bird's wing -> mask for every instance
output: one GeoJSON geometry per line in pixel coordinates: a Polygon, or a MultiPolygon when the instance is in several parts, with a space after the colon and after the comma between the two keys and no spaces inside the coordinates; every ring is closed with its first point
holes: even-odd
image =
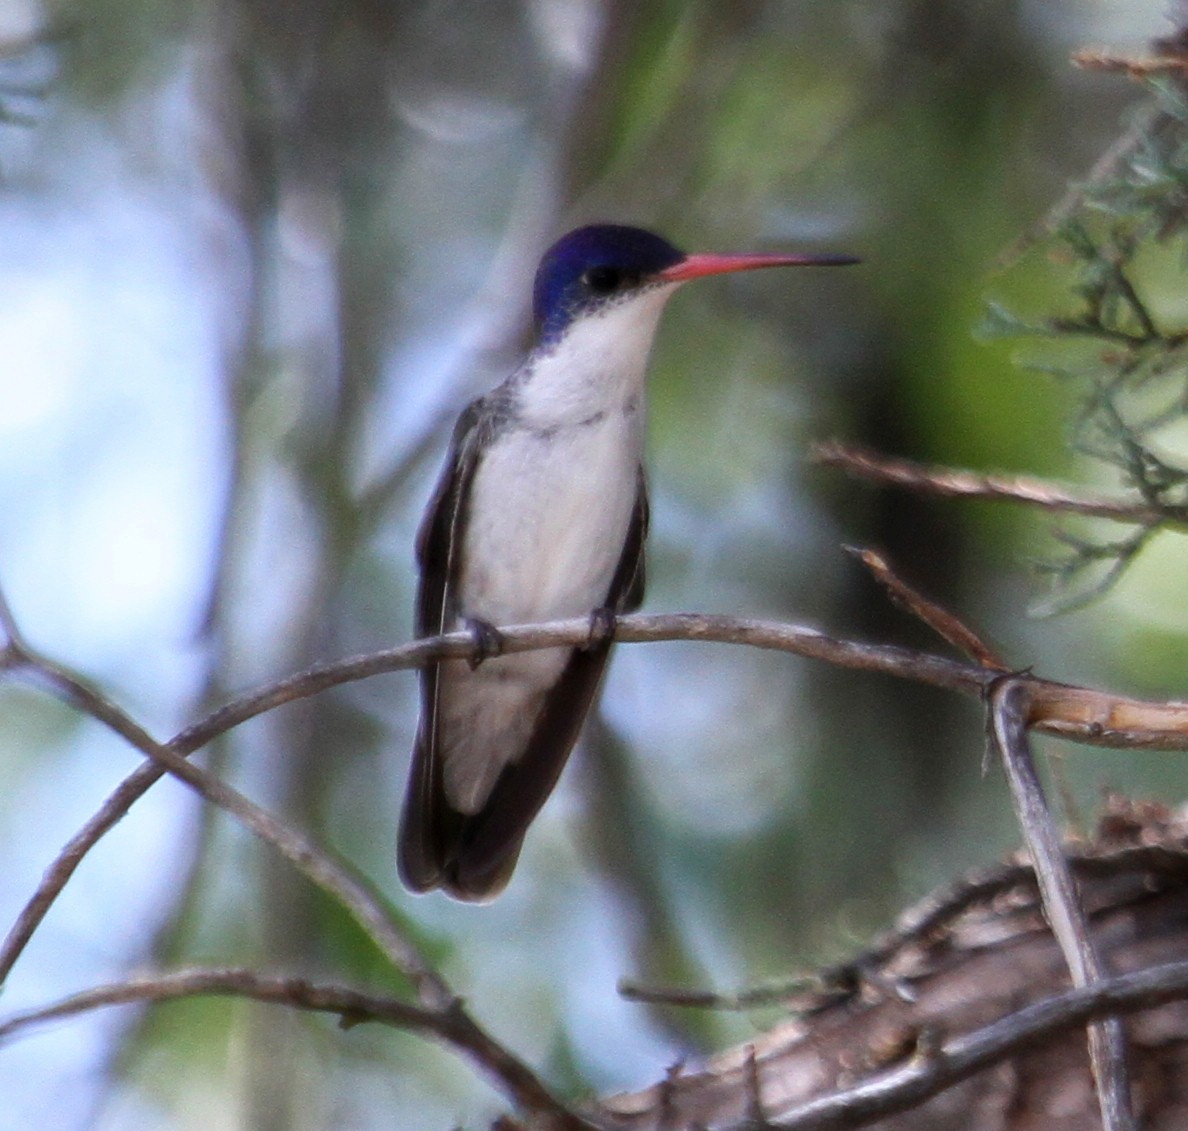
{"type": "MultiPolygon", "coordinates": [[[[445,464],[417,533],[415,547],[420,576],[414,625],[418,638],[440,634],[452,622],[455,611],[452,592],[458,578],[462,524],[470,488],[478,462],[487,417],[481,398],[467,406],[456,424],[445,464]]],[[[441,883],[442,863],[440,845],[461,818],[456,813],[452,822],[445,801],[437,739],[439,664],[429,664],[420,671],[421,712],[408,788],[402,814],[397,866],[405,883],[414,890],[427,890],[441,883]]]]}
{"type": "Polygon", "coordinates": [[[416,534],[415,550],[420,576],[416,612],[416,629],[418,637],[439,634],[449,619],[450,592],[457,579],[457,556],[461,549],[461,522],[482,443],[488,428],[484,400],[480,398],[466,407],[455,425],[446,462],[416,534]]]}
{"type": "Polygon", "coordinates": [[[639,608],[644,598],[646,578],[646,559],[645,546],[650,520],[650,512],[644,468],[640,466],[637,473],[637,490],[635,507],[627,537],[606,604],[615,612],[632,612],[639,608]]]}

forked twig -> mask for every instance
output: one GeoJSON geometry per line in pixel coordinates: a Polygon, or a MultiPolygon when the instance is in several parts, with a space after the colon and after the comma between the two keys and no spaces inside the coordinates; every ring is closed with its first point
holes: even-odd
{"type": "Polygon", "coordinates": [[[951,612],[925,596],[897,575],[883,555],[874,550],[848,546],[847,551],[856,556],[886,590],[892,601],[914,615],[951,645],[961,651],[981,667],[998,671],[1008,671],[1009,667],[974,631],[951,612]]]}

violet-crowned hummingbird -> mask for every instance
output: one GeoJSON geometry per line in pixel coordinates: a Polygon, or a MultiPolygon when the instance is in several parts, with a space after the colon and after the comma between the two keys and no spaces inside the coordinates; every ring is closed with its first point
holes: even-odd
{"type": "Polygon", "coordinates": [[[443,471],[417,534],[416,552],[420,573],[415,629],[422,638],[469,625],[489,657],[476,664],[457,659],[429,665],[421,673],[421,715],[401,824],[398,867],[406,885],[419,892],[439,886],[463,901],[493,897],[508,883],[529,824],[554,787],[596,694],[610,649],[608,626],[616,613],[637,609],[642,599],[648,508],[643,469],[645,368],[660,314],[679,285],[703,276],[768,267],[854,263],[849,255],[685,255],[656,234],[632,227],[596,224],[570,232],[544,253],[534,285],[535,344],[521,365],[498,387],[469,405],[458,420],[443,471]],[[499,656],[497,625],[551,620],[591,614],[591,639],[586,647],[561,647],[499,656]]]}

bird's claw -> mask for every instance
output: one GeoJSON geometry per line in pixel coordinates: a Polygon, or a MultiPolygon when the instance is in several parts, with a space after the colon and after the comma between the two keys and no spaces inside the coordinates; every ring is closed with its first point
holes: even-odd
{"type": "Polygon", "coordinates": [[[617,617],[615,612],[612,608],[604,606],[592,610],[590,614],[588,637],[584,646],[584,651],[591,651],[612,639],[616,629],[617,617]]]}
{"type": "Polygon", "coordinates": [[[466,618],[465,623],[473,638],[475,651],[467,660],[469,666],[472,671],[478,668],[485,660],[497,657],[502,653],[504,645],[503,636],[495,626],[489,622],[476,618],[466,618]]]}

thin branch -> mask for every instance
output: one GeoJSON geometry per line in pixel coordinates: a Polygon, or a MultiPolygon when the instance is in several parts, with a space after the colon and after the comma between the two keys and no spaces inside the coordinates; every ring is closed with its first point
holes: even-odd
{"type": "MultiPolygon", "coordinates": [[[[820,659],[851,669],[883,672],[977,695],[986,679],[978,668],[903,648],[838,640],[812,628],[765,620],[694,613],[636,614],[617,618],[613,639],[622,644],[667,641],[697,641],[749,646],[820,659]]],[[[179,734],[174,741],[179,749],[193,750],[245,721],[281,705],[344,684],[395,671],[413,669],[441,659],[470,659],[477,653],[473,633],[463,630],[428,638],[390,649],[317,666],[238,698],[179,734]]],[[[589,617],[578,617],[538,624],[499,626],[503,653],[513,653],[560,646],[583,646],[589,639],[589,617]]]]}
{"type": "Polygon", "coordinates": [[[254,835],[274,847],[308,879],[332,896],[352,915],[393,966],[412,981],[423,1004],[443,1010],[452,1004],[456,997],[395,922],[383,894],[353,868],[221,780],[190,761],[170,745],[152,747],[144,751],[169,772],[213,804],[229,812],[254,835]]]}
{"type": "MultiPolygon", "coordinates": [[[[1145,80],[1154,76],[1167,75],[1184,76],[1188,71],[1188,61],[1182,51],[1167,50],[1172,44],[1170,40],[1157,40],[1152,43],[1153,53],[1142,55],[1125,55],[1110,51],[1094,48],[1079,49],[1072,54],[1071,60],[1075,66],[1090,71],[1121,73],[1132,79],[1145,80]]],[[[1133,127],[1119,140],[1134,142],[1130,135],[1136,132],[1133,127]]],[[[1137,124],[1149,129],[1151,122],[1144,121],[1137,124]]]]}
{"type": "MultiPolygon", "coordinates": [[[[405,936],[387,911],[382,895],[344,863],[337,860],[228,785],[186,760],[187,750],[172,743],[161,745],[105,696],[62,667],[28,651],[24,668],[61,698],[114,731],[152,761],[237,818],[256,835],[276,848],[306,877],[336,898],[355,918],[393,965],[412,980],[426,1004],[442,1007],[455,997],[405,936]]],[[[4,964],[0,969],[5,975],[93,840],[87,841],[81,833],[74,836],[51,868],[55,887],[47,886],[45,878],[9,933],[2,950],[4,964]]],[[[105,831],[161,774],[149,775],[142,766],[103,804],[101,821],[90,820],[85,831],[93,833],[101,824],[105,831]]]]}
{"type": "Polygon", "coordinates": [[[505,1048],[492,1038],[466,1013],[456,995],[394,922],[381,893],[344,863],[217,778],[188,760],[169,744],[159,745],[148,739],[137,747],[172,775],[187,784],[207,800],[232,814],[257,837],[276,848],[297,870],[340,903],[352,915],[393,966],[411,980],[425,1009],[450,1019],[446,1039],[475,1058],[512,1101],[553,1117],[558,1128],[575,1128],[583,1125],[505,1048]],[[530,1103],[524,1097],[530,1093],[535,1097],[530,1103]]]}
{"type": "Polygon", "coordinates": [[[345,1026],[365,1021],[377,1021],[404,1029],[440,1033],[443,1027],[442,1012],[387,997],[364,994],[345,986],[311,983],[305,979],[266,976],[247,968],[189,968],[166,973],[138,976],[85,990],[52,1003],[11,1015],[0,1023],[0,1040],[12,1039],[42,1024],[115,1005],[156,1003],[206,995],[236,996],[313,1011],[337,1013],[345,1026]]]}
{"type": "MultiPolygon", "coordinates": [[[[64,669],[30,653],[19,670],[32,675],[82,711],[104,723],[211,802],[230,811],[255,834],[281,851],[301,872],[341,902],[356,917],[397,968],[412,977],[427,1008],[458,1017],[458,1048],[483,1050],[480,1059],[512,1095],[517,1085],[500,1075],[515,1072],[514,1063],[502,1062],[509,1054],[477,1027],[392,921],[380,895],[347,868],[230,787],[187,761],[185,755],[251,717],[336,685],[445,658],[468,658],[476,645],[470,633],[458,632],[382,652],[319,666],[236,699],[179,734],[171,743],[160,745],[100,693],[64,669]]],[[[621,643],[666,640],[713,641],[786,651],[859,670],[881,672],[971,694],[982,694],[1000,675],[981,668],[899,648],[837,640],[811,628],[742,618],[678,614],[622,617],[614,633],[621,643]]],[[[1031,726],[1064,736],[1109,745],[1178,748],[1188,745],[1188,705],[1126,700],[1021,674],[1010,682],[1027,690],[1025,702],[1015,703],[1018,727],[1031,726]]],[[[589,637],[587,617],[534,626],[511,626],[502,630],[507,652],[582,643],[589,637]]],[[[110,800],[94,830],[151,783],[151,775],[142,766],[110,800]]],[[[23,922],[26,938],[55,893],[51,892],[23,922]]],[[[79,845],[73,842],[63,874],[77,865],[79,845]]],[[[556,1108],[556,1119],[570,1118],[564,1107],[556,1108]]]]}
{"type": "Polygon", "coordinates": [[[98,841],[124,817],[133,805],[166,772],[152,760],[143,763],[122,781],[88,820],[69,840],[46,870],[33,894],[24,906],[0,945],[0,986],[5,982],[28,943],[81,862],[98,841]]]}
{"type": "MultiPolygon", "coordinates": [[[[232,814],[257,837],[276,848],[300,872],[332,897],[352,915],[389,961],[412,982],[424,1007],[449,1021],[449,1031],[441,1035],[477,1061],[511,1101],[545,1117],[559,1130],[585,1127],[521,1062],[490,1036],[466,1012],[452,990],[396,924],[381,893],[347,865],[213,775],[188,760],[180,745],[158,743],[103,695],[61,667],[30,652],[26,654],[24,668],[81,711],[110,727],[153,761],[155,769],[168,771],[209,801],[232,814]]],[[[44,880],[5,941],[4,952],[9,969],[62,888],[48,889],[44,880]]],[[[76,835],[67,854],[60,854],[53,869],[63,886],[81,858],[76,835]]],[[[140,767],[137,786],[146,789],[152,782],[140,767]]],[[[110,797],[103,810],[110,818],[115,808],[110,797]]],[[[124,802],[134,790],[124,790],[124,802]]]]}
{"type": "MultiPolygon", "coordinates": [[[[620,644],[678,641],[716,643],[772,650],[828,662],[843,668],[884,674],[978,697],[999,674],[973,665],[904,648],[838,639],[812,628],[775,621],[696,613],[633,614],[617,618],[613,639],[620,644]]],[[[1188,703],[1141,700],[1026,676],[1031,693],[1030,727],[1074,741],[1118,748],[1188,750],[1188,703]]],[[[458,631],[369,654],[318,666],[239,697],[179,734],[170,745],[187,754],[242,722],[287,703],[348,683],[390,672],[411,669],[439,659],[469,659],[477,653],[472,633],[458,631]]],[[[500,626],[504,653],[514,653],[558,646],[581,646],[589,640],[589,621],[586,616],[533,625],[500,626]]]]}
{"type": "MultiPolygon", "coordinates": [[[[854,1087],[819,1098],[778,1113],[767,1112],[769,1125],[792,1131],[823,1131],[827,1128],[855,1128],[915,1106],[965,1078],[1038,1045],[1064,1031],[1102,1017],[1143,1011],[1188,997],[1188,961],[1147,968],[1038,1001],[973,1032],[955,1038],[889,1070],[870,1076],[854,1087]]],[[[9,1039],[51,1020],[117,1004],[159,1002],[209,994],[238,996],[298,1009],[338,1014],[346,1026],[371,1020],[403,1029],[431,1033],[472,1053],[481,1067],[488,1067],[488,1050],[465,1029],[455,1032],[453,1015],[332,984],[315,984],[302,979],[270,977],[249,970],[216,968],[186,970],[134,979],[94,988],[42,1007],[11,1016],[0,1023],[0,1039],[9,1039]]],[[[551,1100],[536,1095],[531,1072],[516,1100],[520,1105],[554,1120],[553,1127],[587,1131],[591,1125],[567,1110],[561,1117],[551,1100]]]]}
{"type": "MultiPolygon", "coordinates": [[[[869,670],[886,670],[979,694],[982,677],[977,669],[896,649],[834,641],[815,630],[765,622],[684,614],[664,617],[625,617],[618,619],[616,637],[621,640],[714,640],[787,650],[869,670]]],[[[458,632],[381,652],[317,666],[239,697],[178,734],[168,745],[181,759],[250,718],[339,685],[394,671],[416,668],[438,658],[467,658],[474,654],[475,642],[469,632],[458,632]]],[[[82,859],[165,772],[155,759],[138,768],[124,780],[55,858],[0,946],[0,983],[4,980],[82,859]]],[[[52,691],[117,732],[150,759],[160,747],[113,704],[61,668],[31,653],[21,671],[41,676],[52,691]]],[[[582,644],[589,638],[588,618],[576,618],[546,625],[510,628],[503,632],[504,650],[510,652],[561,644],[582,644]]]]}
{"type": "Polygon", "coordinates": [[[858,558],[884,588],[893,602],[915,616],[950,644],[961,651],[981,667],[1004,671],[1011,670],[974,631],[953,614],[925,596],[897,575],[883,555],[873,550],[847,546],[848,551],[858,558]]]}
{"type": "Polygon", "coordinates": [[[835,467],[860,478],[939,496],[1011,501],[1049,510],[1146,525],[1173,522],[1183,524],[1185,520],[1169,508],[1152,507],[1144,501],[1132,502],[1125,499],[1076,489],[1046,480],[1027,476],[989,475],[944,467],[924,465],[910,460],[883,456],[858,446],[830,442],[813,446],[811,457],[825,466],[835,467]]]}
{"type": "MultiPolygon", "coordinates": [[[[46,870],[33,894],[22,909],[0,945],[0,986],[4,982],[40,924],[86,855],[165,772],[150,760],[143,764],[123,781],[79,831],[71,837],[46,870]]],[[[96,689],[79,677],[36,653],[25,644],[17,625],[0,598],[2,625],[8,636],[6,653],[16,658],[8,670],[35,679],[60,698],[122,737],[132,746],[143,753],[155,745],[155,740],[130,717],[96,689]]]]}
{"type": "MultiPolygon", "coordinates": [[[[618,618],[614,635],[617,642],[699,641],[758,647],[821,660],[841,667],[885,674],[979,697],[996,674],[981,667],[892,646],[838,640],[812,628],[776,622],[684,612],[680,614],[635,614],[618,618]]],[[[1073,741],[1116,748],[1167,750],[1188,749],[1188,703],[1145,701],[1028,677],[1031,699],[1030,727],[1073,741]]],[[[268,711],[340,685],[449,658],[468,658],[476,653],[472,634],[463,631],[412,642],[392,649],[317,666],[238,697],[177,735],[168,746],[183,757],[242,723],[268,711]]],[[[124,780],[54,860],[0,949],[1,982],[82,858],[163,774],[157,763],[145,763],[124,780]]],[[[31,665],[44,676],[53,672],[50,689],[118,732],[146,755],[154,741],[107,700],[66,671],[34,658],[31,665]]],[[[506,653],[563,645],[579,646],[589,639],[589,618],[575,618],[544,624],[500,628],[506,653]]]]}
{"type": "MultiPolygon", "coordinates": [[[[1092,940],[1077,885],[1062,850],[1060,838],[1042,790],[1027,737],[1028,687],[1024,681],[1011,676],[997,680],[988,690],[988,735],[1004,765],[1017,817],[1034,868],[1046,915],[1068,966],[1074,987],[1093,987],[1106,976],[1104,965],[1092,940]]],[[[1089,1029],[1089,1048],[1102,1114],[1104,1131],[1133,1131],[1135,1124],[1131,1106],[1124,1031],[1117,1017],[1094,1022],[1089,1029]]]]}
{"type": "Polygon", "coordinates": [[[13,1015],[0,1023],[0,1040],[14,1037],[37,1025],[113,1005],[157,1003],[207,995],[234,996],[306,1011],[337,1013],[344,1028],[370,1021],[435,1037],[463,1052],[520,1109],[542,1118],[556,1131],[591,1131],[591,1125],[560,1103],[527,1067],[478,1027],[455,1001],[442,1008],[424,1008],[396,999],[363,993],[344,985],[312,983],[300,978],[269,976],[244,968],[196,968],[134,978],[89,989],[48,1005],[13,1015]]]}

